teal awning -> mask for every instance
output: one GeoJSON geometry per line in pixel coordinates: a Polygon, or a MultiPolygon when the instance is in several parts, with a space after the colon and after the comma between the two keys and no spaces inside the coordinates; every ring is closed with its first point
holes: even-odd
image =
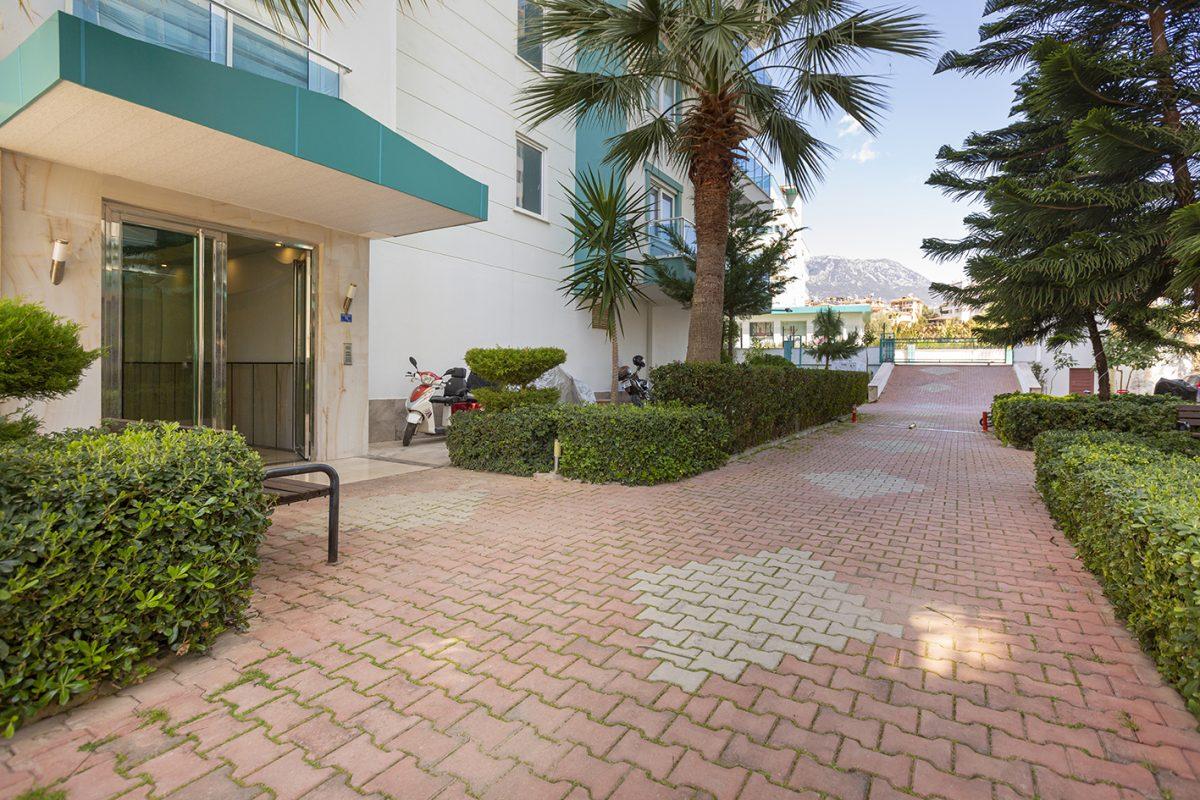
{"type": "Polygon", "coordinates": [[[136,40],[60,12],[46,21],[0,64],[0,148],[374,238],[404,234],[485,220],[487,213],[487,186],[470,178],[342,100],[136,40]]]}

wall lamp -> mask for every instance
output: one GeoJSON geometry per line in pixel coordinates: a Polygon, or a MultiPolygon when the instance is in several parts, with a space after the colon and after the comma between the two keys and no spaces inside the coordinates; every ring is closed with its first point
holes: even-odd
{"type": "Polygon", "coordinates": [[[356,284],[352,283],[348,286],[341,310],[346,314],[350,313],[351,308],[357,289],[356,284]]]}
{"type": "Polygon", "coordinates": [[[50,275],[52,285],[60,285],[64,276],[66,263],[68,256],[69,244],[68,240],[56,239],[53,243],[51,262],[51,270],[50,275]]]}

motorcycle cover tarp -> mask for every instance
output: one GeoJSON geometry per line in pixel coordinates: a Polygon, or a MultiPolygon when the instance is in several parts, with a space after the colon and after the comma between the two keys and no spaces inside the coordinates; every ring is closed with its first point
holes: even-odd
{"type": "Polygon", "coordinates": [[[560,367],[554,367],[542,375],[533,383],[536,388],[558,388],[560,392],[559,403],[567,405],[595,404],[596,400],[595,394],[587,384],[570,374],[560,367]]]}

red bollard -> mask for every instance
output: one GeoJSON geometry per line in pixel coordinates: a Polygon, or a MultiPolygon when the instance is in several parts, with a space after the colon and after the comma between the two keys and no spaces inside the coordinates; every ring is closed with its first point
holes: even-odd
{"type": "Polygon", "coordinates": [[[852,406],[851,423],[858,423],[858,411],[857,406],[852,406]]]}
{"type": "Polygon", "coordinates": [[[983,432],[989,432],[989,411],[986,410],[982,412],[980,423],[983,432]]]}

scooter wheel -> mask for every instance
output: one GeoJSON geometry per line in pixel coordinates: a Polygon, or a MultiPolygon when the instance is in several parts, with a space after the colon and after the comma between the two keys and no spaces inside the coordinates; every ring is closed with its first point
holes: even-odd
{"type": "Polygon", "coordinates": [[[402,437],[402,446],[409,446],[417,427],[417,423],[413,422],[408,422],[402,437]]]}

